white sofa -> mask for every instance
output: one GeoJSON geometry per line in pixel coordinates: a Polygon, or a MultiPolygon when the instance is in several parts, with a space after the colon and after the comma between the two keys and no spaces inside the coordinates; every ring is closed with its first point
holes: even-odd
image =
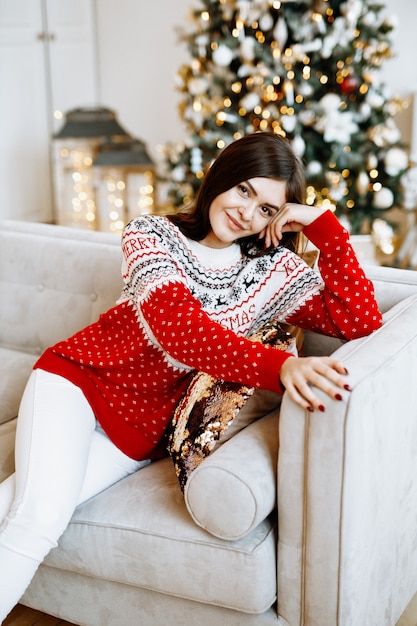
{"type": "MultiPolygon", "coordinates": [[[[336,350],[349,370],[353,391],[341,402],[329,402],[325,413],[306,414],[284,395],[279,422],[279,456],[278,451],[278,410],[243,430],[205,460],[193,477],[197,500],[185,502],[169,458],[157,461],[78,507],[57,548],[50,553],[22,599],[22,603],[74,623],[89,626],[186,626],[222,624],[229,626],[263,625],[300,626],[394,626],[417,589],[417,272],[369,266],[367,270],[386,318],[384,326],[370,337],[341,345],[340,341],[306,333],[306,353],[329,353],[336,350]]],[[[94,321],[101,312],[113,304],[121,289],[119,237],[49,225],[7,221],[0,224],[0,480],[13,471],[13,439],[19,399],[32,366],[38,355],[49,345],[94,321]]]]}

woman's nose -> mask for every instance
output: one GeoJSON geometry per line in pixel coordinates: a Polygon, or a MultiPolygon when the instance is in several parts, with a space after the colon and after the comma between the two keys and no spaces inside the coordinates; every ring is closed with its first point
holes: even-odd
{"type": "Polygon", "coordinates": [[[239,208],[239,213],[242,219],[247,222],[251,221],[253,214],[254,210],[254,206],[250,205],[244,205],[239,208]]]}

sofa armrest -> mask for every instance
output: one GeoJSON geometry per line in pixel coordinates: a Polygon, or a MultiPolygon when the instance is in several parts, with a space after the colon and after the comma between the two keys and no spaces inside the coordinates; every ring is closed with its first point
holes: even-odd
{"type": "Polygon", "coordinates": [[[337,624],[394,624],[414,594],[417,569],[417,544],[415,540],[417,519],[417,387],[415,379],[417,368],[417,296],[413,295],[396,305],[387,315],[383,326],[370,336],[344,344],[334,353],[350,371],[349,382],[354,390],[341,402],[325,400],[326,412],[310,414],[304,412],[285,395],[282,404],[280,422],[280,448],[278,466],[278,506],[279,528],[278,567],[278,612],[290,625],[304,623],[325,626],[337,624]]]}

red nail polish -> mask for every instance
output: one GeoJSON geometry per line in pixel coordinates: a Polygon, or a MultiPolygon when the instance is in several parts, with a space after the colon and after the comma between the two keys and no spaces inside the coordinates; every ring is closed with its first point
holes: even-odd
{"type": "Polygon", "coordinates": [[[340,395],[339,393],[335,395],[335,399],[339,401],[342,401],[343,397],[342,399],[341,393],[340,395]]]}
{"type": "Polygon", "coordinates": [[[344,388],[345,390],[350,392],[351,391],[352,391],[351,387],[347,384],[343,386],[345,387],[344,388]]]}
{"type": "Polygon", "coordinates": [[[345,374],[348,375],[349,373],[347,369],[345,367],[345,374]]]}
{"type": "Polygon", "coordinates": [[[312,406],[307,406],[307,410],[310,412],[314,412],[314,410],[312,406]]]}
{"type": "Polygon", "coordinates": [[[323,405],[319,405],[319,407],[318,407],[321,412],[325,412],[325,406],[323,405]]]}

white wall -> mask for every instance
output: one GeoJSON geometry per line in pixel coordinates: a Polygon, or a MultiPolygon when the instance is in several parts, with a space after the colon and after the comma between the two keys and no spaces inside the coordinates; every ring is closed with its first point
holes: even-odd
{"type": "Polygon", "coordinates": [[[115,110],[121,123],[128,131],[148,144],[149,151],[155,155],[156,146],[172,140],[176,141],[184,137],[184,131],[177,109],[180,97],[174,88],[175,74],[182,63],[189,61],[190,57],[184,44],[180,45],[174,28],[186,22],[186,16],[190,6],[190,0],[96,0],[97,12],[101,104],[115,110]]]}
{"type": "Polygon", "coordinates": [[[381,72],[382,79],[394,95],[405,97],[415,94],[414,100],[410,103],[409,107],[398,116],[397,121],[404,140],[409,144],[413,155],[417,155],[417,65],[416,61],[417,53],[417,36],[416,32],[417,18],[417,2],[408,0],[385,0],[387,14],[397,16],[398,26],[393,39],[393,50],[395,54],[394,58],[386,61],[383,66],[381,72]]]}
{"type": "MultiPolygon", "coordinates": [[[[187,15],[190,9],[203,6],[196,0],[96,0],[97,6],[99,54],[102,105],[115,109],[122,124],[133,134],[146,142],[151,153],[155,155],[156,145],[179,140],[185,136],[185,130],[178,113],[177,108],[180,97],[174,88],[174,76],[181,64],[190,61],[190,56],[184,44],[179,44],[175,28],[182,25],[190,27],[187,15]]],[[[386,14],[398,16],[399,25],[395,41],[396,57],[383,65],[382,78],[392,92],[403,96],[417,91],[417,37],[415,31],[417,20],[417,2],[408,0],[385,0],[386,14]]],[[[411,139],[411,108],[399,116],[397,120],[406,142],[411,139]]]]}

